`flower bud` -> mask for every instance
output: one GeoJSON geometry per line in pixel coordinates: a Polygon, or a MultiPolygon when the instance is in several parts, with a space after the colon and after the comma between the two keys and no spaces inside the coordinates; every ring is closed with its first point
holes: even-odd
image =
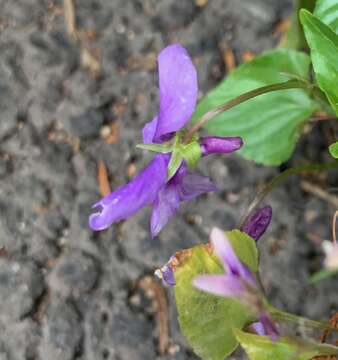
{"type": "Polygon", "coordinates": [[[202,155],[206,156],[213,153],[230,153],[235,151],[241,148],[243,144],[242,138],[238,137],[226,137],[210,136],[200,138],[200,144],[202,155]]]}
{"type": "Polygon", "coordinates": [[[272,216],[272,210],[271,206],[266,206],[264,207],[259,209],[254,212],[242,227],[242,231],[246,233],[255,240],[258,241],[261,236],[263,235],[267,228],[270,223],[272,216]]]}

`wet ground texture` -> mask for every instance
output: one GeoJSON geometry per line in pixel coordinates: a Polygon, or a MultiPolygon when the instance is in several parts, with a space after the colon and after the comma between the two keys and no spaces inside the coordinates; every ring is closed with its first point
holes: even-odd
{"type": "MultiPolygon", "coordinates": [[[[219,193],[204,196],[182,206],[181,211],[157,239],[151,240],[149,232],[149,210],[144,210],[129,220],[100,233],[90,232],[87,223],[91,205],[101,197],[97,177],[97,169],[101,160],[105,164],[110,184],[114,188],[124,183],[148,162],[151,155],[134,147],[141,139],[141,127],[158,111],[156,54],[170,42],[179,42],[186,47],[197,65],[201,94],[212,88],[227,72],[222,54],[226,45],[232,49],[238,64],[248,52],[255,54],[274,46],[279,38],[273,32],[277,24],[290,13],[293,4],[285,0],[165,0],[83,0],[75,2],[76,34],[72,33],[71,23],[65,24],[62,2],[42,0],[0,0],[0,349],[0,360],[89,360],[196,359],[179,332],[172,292],[144,277],[166,262],[175,251],[207,240],[210,228],[215,225],[228,229],[234,228],[257,188],[281,170],[261,167],[235,156],[216,156],[203,160],[200,170],[213,178],[220,188],[219,193]],[[169,316],[169,338],[165,344],[165,317],[159,330],[158,308],[169,316]]],[[[309,274],[319,269],[322,258],[320,241],[330,238],[330,224],[334,206],[300,189],[300,179],[291,178],[268,198],[274,212],[273,223],[260,243],[263,280],[271,301],[284,309],[318,318],[327,318],[338,304],[332,281],[325,281],[313,287],[306,283],[309,274]]],[[[320,124],[308,129],[307,137],[302,139],[290,164],[301,162],[304,157],[314,160],[326,160],[325,145],[329,125],[320,124]]],[[[324,176],[306,179],[330,188],[336,179],[324,176]]]]}

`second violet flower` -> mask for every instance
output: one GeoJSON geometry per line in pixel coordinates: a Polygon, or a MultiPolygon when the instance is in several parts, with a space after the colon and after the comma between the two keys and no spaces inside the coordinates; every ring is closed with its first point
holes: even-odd
{"type": "Polygon", "coordinates": [[[97,211],[90,216],[89,225],[94,230],[103,230],[109,227],[112,223],[128,218],[142,208],[149,205],[153,207],[151,218],[151,233],[153,237],[159,233],[179,208],[180,202],[190,200],[204,193],[215,191],[216,187],[209,178],[190,171],[196,164],[195,158],[192,162],[188,155],[189,149],[194,149],[196,158],[214,153],[230,153],[239,149],[242,145],[242,139],[238,137],[205,137],[188,144],[180,144],[182,129],[190,119],[196,106],[198,91],[197,77],[196,70],[188,54],[182,46],[175,44],[167,47],[161,51],[158,57],[159,87],[160,100],[159,111],[152,121],[146,124],[142,130],[143,135],[144,147],[159,151],[147,167],[130,182],[114,191],[93,205],[97,211]],[[182,157],[177,157],[178,149],[181,151],[182,157]],[[185,150],[187,155],[183,155],[185,150]],[[173,147],[174,142],[177,146],[173,147]]]}
{"type": "Polygon", "coordinates": [[[223,231],[215,227],[210,234],[212,244],[215,252],[221,261],[226,274],[218,275],[202,275],[198,276],[193,279],[193,284],[197,289],[220,296],[234,298],[241,302],[245,306],[249,308],[258,318],[259,322],[252,324],[254,331],[261,335],[269,335],[272,339],[276,339],[279,334],[277,326],[271,319],[266,305],[266,301],[256,276],[247,266],[240,261],[232,247],[230,242],[223,231]]]}

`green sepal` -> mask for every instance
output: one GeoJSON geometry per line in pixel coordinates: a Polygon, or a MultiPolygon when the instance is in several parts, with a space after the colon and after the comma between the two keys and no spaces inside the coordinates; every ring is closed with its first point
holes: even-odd
{"type": "Polygon", "coordinates": [[[197,141],[193,141],[188,144],[182,146],[182,155],[185,160],[186,160],[189,167],[191,169],[195,168],[198,163],[198,162],[201,157],[201,149],[199,144],[197,141]]]}
{"type": "Polygon", "coordinates": [[[332,157],[336,159],[338,159],[338,141],[334,143],[329,146],[329,151],[332,157]]]}
{"type": "Polygon", "coordinates": [[[196,133],[189,143],[185,144],[181,143],[184,136],[184,132],[178,132],[175,136],[172,147],[172,153],[171,158],[169,162],[168,169],[168,181],[173,177],[180,166],[185,159],[189,168],[192,169],[196,167],[200,158],[202,154],[200,146],[198,140],[198,136],[196,133]]]}
{"type": "Polygon", "coordinates": [[[145,150],[147,150],[160,153],[170,153],[172,150],[172,144],[137,144],[136,147],[137,148],[145,150]]]}
{"type": "Polygon", "coordinates": [[[175,148],[174,149],[172,153],[168,166],[168,175],[167,180],[169,181],[175,174],[179,168],[183,161],[183,157],[179,149],[175,148]]]}
{"type": "Polygon", "coordinates": [[[297,360],[309,360],[316,356],[323,355],[333,355],[338,354],[338,348],[332,345],[322,344],[295,338],[283,337],[279,337],[277,341],[273,341],[268,337],[244,332],[238,329],[234,329],[233,332],[239,342],[244,349],[250,359],[251,360],[284,360],[288,359],[297,360]]]}

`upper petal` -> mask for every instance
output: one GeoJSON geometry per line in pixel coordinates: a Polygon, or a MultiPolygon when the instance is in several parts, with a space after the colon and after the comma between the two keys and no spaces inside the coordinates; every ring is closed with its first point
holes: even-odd
{"type": "Polygon", "coordinates": [[[234,275],[240,275],[240,269],[242,265],[231,245],[223,230],[216,227],[212,229],[210,237],[215,251],[218,256],[221,260],[226,271],[230,271],[234,275]]]}
{"type": "Polygon", "coordinates": [[[163,49],[158,56],[160,103],[160,107],[155,135],[153,141],[158,142],[163,141],[163,136],[174,132],[182,128],[190,118],[195,108],[197,99],[198,91],[197,75],[196,70],[186,50],[181,45],[175,44],[163,49]]]}
{"type": "Polygon", "coordinates": [[[153,204],[153,208],[151,216],[151,231],[152,237],[155,237],[164,227],[168,222],[171,217],[176,213],[179,208],[180,202],[179,196],[175,184],[167,184],[159,191],[155,200],[153,204]]]}
{"type": "Polygon", "coordinates": [[[128,218],[129,217],[143,207],[153,202],[156,197],[159,190],[166,182],[167,173],[168,155],[158,154],[154,158],[146,168],[130,182],[127,184],[122,186],[93,205],[93,208],[99,208],[99,211],[91,215],[89,219],[89,225],[94,230],[102,230],[108,228],[113,222],[128,218]]]}
{"type": "Polygon", "coordinates": [[[232,247],[229,240],[223,231],[217,228],[213,228],[211,232],[211,240],[215,251],[223,263],[225,270],[231,272],[229,273],[239,278],[254,288],[258,287],[255,276],[249,268],[240,261],[232,247]]]}
{"type": "Polygon", "coordinates": [[[203,291],[211,293],[217,295],[227,297],[238,297],[242,295],[244,290],[239,280],[232,276],[222,275],[201,275],[193,278],[193,285],[197,288],[203,291]]]}

